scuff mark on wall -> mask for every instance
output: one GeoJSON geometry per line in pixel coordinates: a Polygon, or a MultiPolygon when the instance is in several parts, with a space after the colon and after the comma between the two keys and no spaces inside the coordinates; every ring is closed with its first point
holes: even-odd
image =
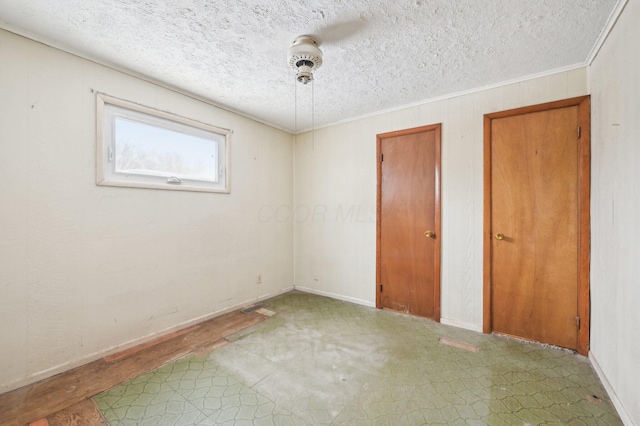
{"type": "Polygon", "coordinates": [[[177,312],[178,312],[178,310],[177,306],[173,306],[166,309],[162,310],[155,314],[150,316],[148,319],[149,321],[158,318],[173,314],[177,312]]]}

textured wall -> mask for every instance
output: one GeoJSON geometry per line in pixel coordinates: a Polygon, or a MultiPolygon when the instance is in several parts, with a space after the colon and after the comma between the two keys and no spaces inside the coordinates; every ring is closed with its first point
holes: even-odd
{"type": "Polygon", "coordinates": [[[319,293],[332,295],[370,305],[375,304],[375,276],[376,134],[442,122],[442,320],[447,323],[481,331],[483,278],[482,254],[483,210],[483,115],[487,113],[583,95],[587,94],[587,76],[585,68],[549,76],[383,114],[315,131],[314,142],[310,133],[298,136],[295,151],[295,202],[296,285],[319,293]]]}
{"type": "Polygon", "coordinates": [[[111,348],[284,289],[293,286],[293,228],[291,220],[271,221],[259,217],[264,206],[292,204],[293,147],[290,135],[110,69],[0,30],[0,329],[0,392],[86,360],[111,348]],[[95,185],[95,96],[91,89],[234,130],[232,138],[231,195],[219,194],[105,187],[95,185]],[[256,285],[256,274],[262,273],[262,284],[256,285]]]}
{"type": "Polygon", "coordinates": [[[628,415],[628,424],[640,425],[640,306],[640,189],[640,53],[638,42],[640,38],[640,3],[629,1],[619,20],[592,64],[591,71],[592,111],[592,254],[591,278],[592,298],[592,323],[591,346],[592,355],[617,396],[623,408],[622,415],[628,415]]]}

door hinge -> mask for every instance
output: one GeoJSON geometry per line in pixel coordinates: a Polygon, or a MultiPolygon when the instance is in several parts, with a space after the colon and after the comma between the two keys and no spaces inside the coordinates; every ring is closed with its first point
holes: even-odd
{"type": "Polygon", "coordinates": [[[581,137],[581,129],[580,125],[577,129],[577,139],[580,139],[581,137]]]}
{"type": "Polygon", "coordinates": [[[380,154],[380,162],[383,162],[383,154],[380,154]]]}
{"type": "Polygon", "coordinates": [[[579,331],[580,327],[580,317],[578,316],[576,318],[576,322],[577,328],[579,331]]]}
{"type": "Polygon", "coordinates": [[[383,292],[383,284],[381,283],[379,284],[380,292],[383,292]]]}

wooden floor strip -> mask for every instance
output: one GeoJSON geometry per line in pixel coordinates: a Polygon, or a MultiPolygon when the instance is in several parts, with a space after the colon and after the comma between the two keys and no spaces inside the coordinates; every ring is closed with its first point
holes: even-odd
{"type": "Polygon", "coordinates": [[[110,426],[104,418],[100,412],[96,403],[91,399],[87,399],[85,400],[54,414],[47,417],[48,423],[49,426],[110,426]]]}
{"type": "Polygon", "coordinates": [[[121,351],[109,356],[103,358],[107,363],[125,358],[134,354],[140,351],[149,347],[154,346],[162,342],[169,340],[174,337],[185,334],[199,327],[199,325],[195,325],[160,337],[143,344],[135,346],[126,350],[121,351]]]}
{"type": "Polygon", "coordinates": [[[204,345],[194,349],[193,353],[200,357],[205,357],[215,350],[232,342],[225,338],[218,340],[209,345],[204,345]]]}
{"type": "Polygon", "coordinates": [[[458,341],[444,337],[440,337],[438,342],[441,344],[453,347],[476,353],[479,352],[480,348],[478,346],[463,342],[458,341]]]}
{"type": "Polygon", "coordinates": [[[0,395],[0,426],[22,426],[55,413],[146,372],[153,370],[171,361],[193,352],[199,352],[220,340],[236,332],[266,319],[264,315],[254,312],[247,314],[236,311],[202,323],[188,333],[176,335],[156,344],[131,353],[124,357],[116,357],[111,363],[101,359],[22,388],[0,395]]]}

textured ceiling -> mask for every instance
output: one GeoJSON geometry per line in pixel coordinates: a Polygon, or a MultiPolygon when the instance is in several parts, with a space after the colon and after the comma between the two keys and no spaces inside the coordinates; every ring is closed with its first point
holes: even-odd
{"type": "Polygon", "coordinates": [[[406,1],[336,0],[330,1],[250,0],[0,0],[0,26],[96,60],[130,70],[207,99],[213,103],[289,131],[307,129],[311,126],[311,96],[315,101],[314,122],[317,127],[362,115],[548,71],[585,63],[616,4],[616,0],[418,0],[406,1]],[[297,88],[297,125],[295,121],[295,72],[287,65],[287,52],[294,38],[302,33],[317,36],[324,55],[324,65],[316,71],[314,84],[297,88]]]}

